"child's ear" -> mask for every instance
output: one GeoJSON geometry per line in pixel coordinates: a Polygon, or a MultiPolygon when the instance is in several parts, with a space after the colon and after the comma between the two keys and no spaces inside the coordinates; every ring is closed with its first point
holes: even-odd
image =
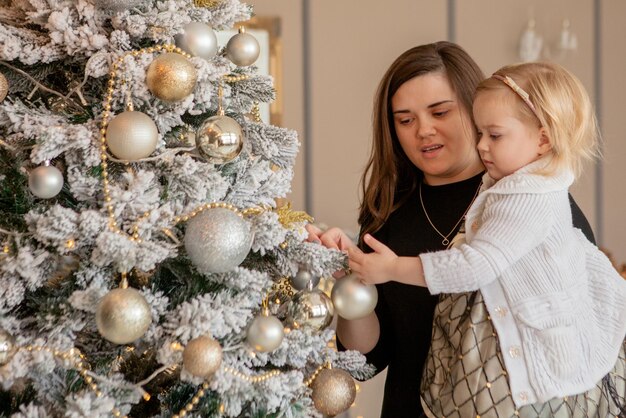
{"type": "Polygon", "coordinates": [[[552,146],[548,132],[543,126],[539,130],[539,137],[538,152],[540,155],[544,155],[552,150],[552,146]]]}

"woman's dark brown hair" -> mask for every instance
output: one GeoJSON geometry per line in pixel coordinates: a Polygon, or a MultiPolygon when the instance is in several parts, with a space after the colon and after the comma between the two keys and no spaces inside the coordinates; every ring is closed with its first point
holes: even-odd
{"type": "Polygon", "coordinates": [[[442,73],[446,75],[460,103],[461,109],[473,120],[471,109],[474,92],[477,86],[484,78],[482,71],[465,50],[453,43],[443,41],[412,48],[398,57],[389,68],[379,84],[374,103],[373,116],[373,141],[370,156],[361,180],[363,199],[360,207],[359,220],[361,227],[361,237],[366,233],[376,232],[384,223],[395,208],[402,203],[402,197],[408,196],[417,186],[422,177],[422,173],[405,155],[400,145],[395,131],[391,103],[391,99],[402,84],[415,77],[433,73],[442,73]]]}

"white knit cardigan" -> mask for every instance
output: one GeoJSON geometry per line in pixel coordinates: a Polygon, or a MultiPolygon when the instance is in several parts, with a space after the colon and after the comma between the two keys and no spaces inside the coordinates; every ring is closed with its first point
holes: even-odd
{"type": "Polygon", "coordinates": [[[466,243],[450,250],[421,254],[427,286],[432,294],[481,290],[498,337],[508,375],[511,392],[517,407],[584,392],[590,389],[613,368],[626,333],[626,281],[619,275],[605,255],[585,238],[581,231],[573,227],[568,191],[574,177],[570,172],[561,172],[553,176],[533,174],[546,163],[539,160],[496,182],[486,174],[483,179],[482,191],[468,212],[466,219],[466,243]]]}

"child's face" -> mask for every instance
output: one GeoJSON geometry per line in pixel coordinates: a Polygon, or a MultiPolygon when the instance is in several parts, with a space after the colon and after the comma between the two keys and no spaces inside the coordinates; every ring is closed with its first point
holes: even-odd
{"type": "Polygon", "coordinates": [[[543,130],[536,125],[522,122],[516,115],[515,93],[503,90],[482,92],[478,94],[474,101],[473,108],[474,116],[478,131],[478,143],[477,148],[481,158],[489,174],[494,180],[498,180],[537,160],[549,150],[549,144],[543,130]]]}

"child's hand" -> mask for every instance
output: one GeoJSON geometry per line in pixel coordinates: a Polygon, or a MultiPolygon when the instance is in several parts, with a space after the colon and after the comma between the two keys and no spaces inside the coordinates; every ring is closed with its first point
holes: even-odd
{"type": "Polygon", "coordinates": [[[349,263],[349,267],[360,279],[369,284],[378,284],[387,282],[394,279],[395,269],[398,256],[386,246],[367,233],[364,237],[364,242],[372,248],[373,253],[366,254],[356,247],[352,247],[348,249],[349,263]]]}

